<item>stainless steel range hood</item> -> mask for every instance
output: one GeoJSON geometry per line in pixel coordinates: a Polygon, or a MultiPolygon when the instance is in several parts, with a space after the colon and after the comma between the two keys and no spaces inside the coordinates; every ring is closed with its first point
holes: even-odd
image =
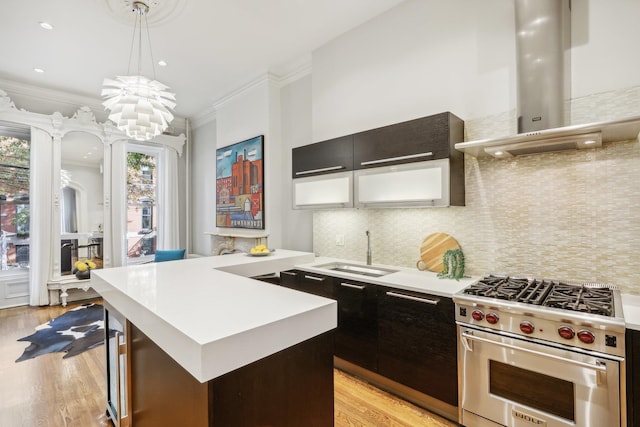
{"type": "Polygon", "coordinates": [[[466,142],[456,144],[454,148],[477,157],[490,156],[503,158],[521,155],[528,155],[541,153],[599,147],[602,142],[613,142],[637,139],[640,132],[640,115],[630,118],[612,121],[570,126],[533,132],[507,137],[466,142]],[[588,144],[587,141],[591,140],[600,136],[600,142],[588,144]]]}
{"type": "Polygon", "coordinates": [[[636,139],[640,131],[640,116],[617,121],[565,126],[565,104],[570,101],[570,46],[570,0],[515,0],[515,8],[518,100],[517,105],[518,134],[506,137],[459,143],[455,145],[456,149],[475,156],[493,156],[499,158],[599,147],[605,142],[636,139]]]}

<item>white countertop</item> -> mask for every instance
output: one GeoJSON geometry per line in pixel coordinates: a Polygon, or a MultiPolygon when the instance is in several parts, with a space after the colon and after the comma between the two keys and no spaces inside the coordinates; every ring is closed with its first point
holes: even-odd
{"type": "Polygon", "coordinates": [[[384,265],[380,264],[373,264],[372,267],[378,267],[398,271],[379,277],[370,277],[327,269],[318,266],[334,262],[343,262],[364,265],[364,263],[326,257],[316,257],[313,262],[305,264],[299,264],[295,267],[300,270],[360,281],[412,291],[427,293],[439,296],[448,297],[480,279],[476,277],[463,277],[459,281],[452,279],[441,279],[437,277],[437,273],[426,271],[421,271],[416,268],[410,268],[384,265]]]}
{"type": "Polygon", "coordinates": [[[279,249],[269,256],[253,257],[243,254],[207,257],[96,270],[92,271],[91,286],[109,303],[202,383],[337,327],[337,302],[332,300],[249,279],[247,277],[285,270],[314,260],[313,254],[279,249]]]}
{"type": "Polygon", "coordinates": [[[640,331],[640,295],[622,294],[623,313],[624,315],[626,326],[628,329],[632,329],[640,331]]]}

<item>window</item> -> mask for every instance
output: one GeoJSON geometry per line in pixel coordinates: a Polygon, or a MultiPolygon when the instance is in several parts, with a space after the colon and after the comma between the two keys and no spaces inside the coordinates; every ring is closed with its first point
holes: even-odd
{"type": "Polygon", "coordinates": [[[127,154],[127,192],[128,196],[127,203],[127,264],[145,262],[151,259],[155,253],[157,234],[156,212],[157,208],[156,204],[157,192],[156,184],[157,180],[157,156],[151,152],[145,150],[135,151],[133,147],[127,154]]]}
{"type": "Polygon", "coordinates": [[[29,129],[18,128],[0,123],[0,270],[29,266],[29,222],[30,218],[29,209],[30,146],[29,129]]]}

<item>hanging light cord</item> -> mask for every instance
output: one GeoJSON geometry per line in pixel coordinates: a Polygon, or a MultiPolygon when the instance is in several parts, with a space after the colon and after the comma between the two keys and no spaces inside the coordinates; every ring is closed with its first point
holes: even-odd
{"type": "Polygon", "coordinates": [[[147,37],[153,74],[153,80],[156,80],[155,67],[147,18],[148,6],[141,2],[134,2],[134,7],[135,17],[130,52],[127,74],[130,75],[131,65],[133,56],[136,33],[138,33],[138,66],[137,75],[142,75],[142,17],[144,16],[147,37]]]}

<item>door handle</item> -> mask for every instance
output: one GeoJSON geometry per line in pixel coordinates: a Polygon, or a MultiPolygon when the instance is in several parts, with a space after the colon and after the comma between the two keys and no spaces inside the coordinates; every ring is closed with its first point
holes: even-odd
{"type": "Polygon", "coordinates": [[[387,291],[386,294],[387,296],[404,299],[433,305],[437,305],[439,302],[439,300],[418,297],[395,292],[391,291],[387,291]]]}
{"type": "Polygon", "coordinates": [[[399,161],[431,156],[434,154],[431,152],[424,152],[426,153],[421,153],[409,155],[394,157],[360,162],[361,166],[365,166],[369,165],[399,161]]]}
{"type": "Polygon", "coordinates": [[[366,287],[363,285],[359,285],[342,282],[340,284],[341,286],[355,289],[360,290],[362,290],[366,287]]]}
{"type": "MultiPolygon", "coordinates": [[[[594,370],[599,374],[604,375],[605,379],[607,370],[606,363],[598,360],[595,365],[588,363],[570,359],[560,356],[549,354],[543,352],[496,341],[489,339],[475,336],[470,333],[465,331],[460,336],[463,341],[463,346],[465,340],[476,341],[498,346],[539,356],[555,360],[569,364],[575,365],[594,370]]],[[[599,378],[598,381],[598,385],[603,380],[599,378]]]]}
{"type": "Polygon", "coordinates": [[[344,169],[344,166],[331,166],[333,167],[328,167],[311,170],[301,171],[299,171],[295,173],[296,176],[324,172],[334,171],[344,169]]]}

